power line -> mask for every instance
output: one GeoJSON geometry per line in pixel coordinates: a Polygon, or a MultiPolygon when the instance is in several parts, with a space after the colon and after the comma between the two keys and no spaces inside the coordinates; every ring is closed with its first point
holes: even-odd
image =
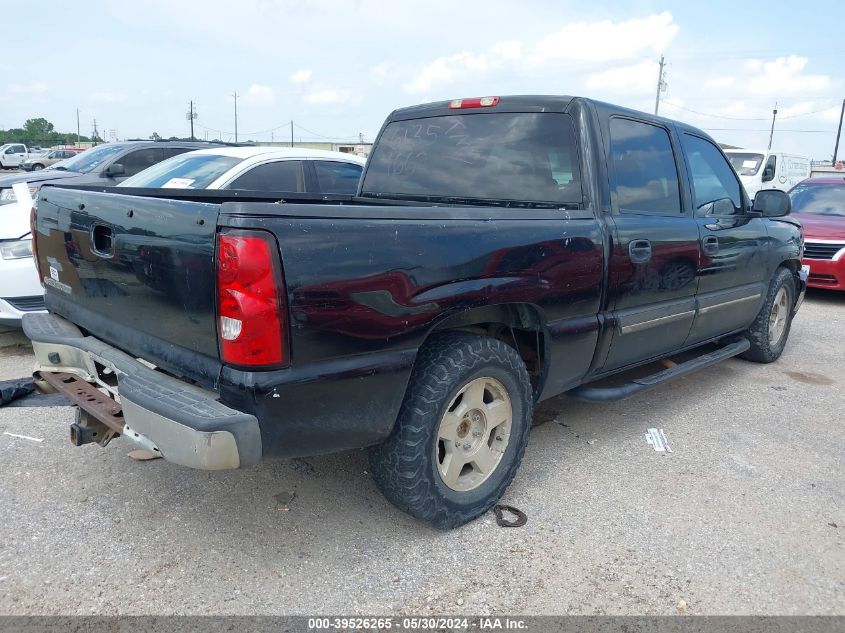
{"type": "MultiPolygon", "coordinates": [[[[736,117],[725,115],[706,113],[686,107],[664,99],[664,104],[689,112],[712,118],[741,121],[768,121],[769,117],[736,117]]],[[[809,112],[796,114],[785,116],[781,116],[781,119],[789,119],[805,117],[831,110],[839,106],[835,105],[809,112]]]]}

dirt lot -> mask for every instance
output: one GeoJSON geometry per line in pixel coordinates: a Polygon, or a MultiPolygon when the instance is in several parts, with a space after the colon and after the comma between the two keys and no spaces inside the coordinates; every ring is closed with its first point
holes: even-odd
{"type": "MultiPolygon", "coordinates": [[[[541,406],[523,466],[504,499],[528,514],[528,524],[519,529],[500,529],[490,515],[452,532],[438,532],[407,517],[385,502],[370,480],[364,451],[317,458],[267,461],[254,469],[216,473],[194,472],[159,461],[137,463],[126,456],[131,447],[122,439],[104,450],[96,446],[73,448],[67,440],[70,408],[4,408],[0,418],[0,613],[125,614],[248,614],[381,613],[674,614],[681,599],[694,614],[845,614],[845,372],[845,295],[813,293],[802,308],[783,359],[766,367],[735,359],[627,401],[605,405],[585,404],[561,397],[541,406]],[[645,430],[653,426],[663,428],[674,452],[658,454],[645,442],[645,430]],[[284,512],[274,496],[296,494],[284,512]],[[27,435],[41,442],[7,436],[4,432],[27,435]]],[[[32,358],[22,346],[0,350],[0,379],[25,376],[32,358]]]]}

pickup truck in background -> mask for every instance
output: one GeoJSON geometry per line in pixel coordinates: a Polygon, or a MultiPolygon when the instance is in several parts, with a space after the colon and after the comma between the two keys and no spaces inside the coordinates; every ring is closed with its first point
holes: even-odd
{"type": "Polygon", "coordinates": [[[516,96],[453,100],[396,110],[382,126],[355,196],[161,189],[43,187],[33,217],[33,246],[50,314],[25,315],[22,323],[36,354],[40,387],[63,392],[81,407],[70,437],[75,444],[106,443],[119,434],[177,464],[206,470],[251,466],[267,455],[309,455],[370,446],[371,471],[380,490],[400,509],[440,527],[455,527],[489,510],[513,478],[525,449],[534,403],[565,392],[594,402],[623,398],[737,354],[760,363],[780,357],[806,286],[800,225],[789,217],[789,199],[783,191],[763,191],[751,202],[724,154],[706,133],[681,123],[582,98],[516,96]],[[655,361],[672,356],[678,362],[654,369],[655,361]]]}
{"type": "Polygon", "coordinates": [[[18,143],[11,143],[0,146],[0,168],[5,169],[11,169],[19,167],[25,161],[29,158],[29,150],[26,145],[18,143]]]}

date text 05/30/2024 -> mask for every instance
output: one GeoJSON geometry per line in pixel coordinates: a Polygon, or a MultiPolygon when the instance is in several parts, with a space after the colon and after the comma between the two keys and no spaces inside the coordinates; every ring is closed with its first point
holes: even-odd
{"type": "Polygon", "coordinates": [[[364,617],[336,618],[308,618],[308,627],[309,631],[332,630],[389,630],[393,629],[409,631],[468,630],[527,630],[527,625],[523,620],[504,617],[484,617],[478,618],[448,617],[432,617],[407,617],[403,618],[379,617],[368,618],[364,617]]]}

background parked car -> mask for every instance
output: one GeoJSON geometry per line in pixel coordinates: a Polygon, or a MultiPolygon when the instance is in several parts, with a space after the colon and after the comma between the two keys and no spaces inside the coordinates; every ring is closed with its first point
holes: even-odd
{"type": "Polygon", "coordinates": [[[40,283],[32,255],[32,243],[29,222],[29,210],[23,206],[15,204],[0,207],[0,325],[10,325],[19,326],[23,314],[44,309],[43,289],[40,283]]]}
{"type": "Polygon", "coordinates": [[[31,194],[35,195],[44,183],[59,183],[71,185],[92,185],[113,186],[153,165],[173,156],[197,149],[219,146],[223,144],[183,141],[126,141],[103,144],[87,150],[51,169],[0,177],[0,205],[12,203],[16,200],[11,185],[20,182],[28,182],[31,194]]]}
{"type": "Polygon", "coordinates": [[[235,189],[261,191],[351,194],[356,192],[365,160],[351,154],[311,149],[257,146],[253,147],[230,147],[200,150],[172,158],[150,168],[123,182],[120,186],[125,187],[202,189],[235,189]]]}
{"type": "Polygon", "coordinates": [[[38,171],[43,169],[58,162],[75,156],[84,150],[74,149],[63,149],[59,150],[50,150],[43,154],[32,155],[26,160],[20,164],[20,168],[26,171],[38,171]]]}
{"type": "Polygon", "coordinates": [[[19,143],[9,143],[0,146],[0,168],[7,169],[16,168],[29,157],[29,151],[26,145],[19,143]]]}
{"type": "Polygon", "coordinates": [[[792,189],[789,194],[792,201],[792,215],[803,223],[804,247],[803,264],[811,266],[807,285],[814,287],[845,291],[845,177],[828,177],[808,179],[802,182],[792,189]]]}

